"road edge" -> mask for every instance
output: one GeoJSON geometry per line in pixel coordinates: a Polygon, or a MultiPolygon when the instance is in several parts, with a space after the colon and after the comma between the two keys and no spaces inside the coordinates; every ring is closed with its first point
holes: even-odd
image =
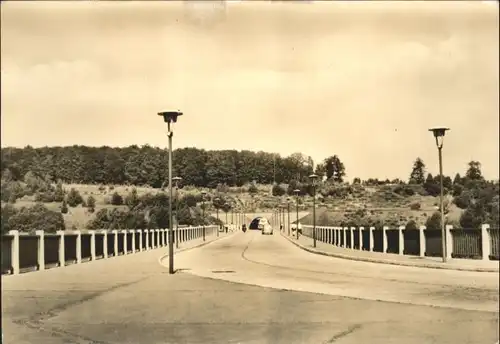
{"type": "MultiPolygon", "coordinates": [[[[236,231],[230,234],[223,236],[216,237],[213,239],[194,246],[184,248],[180,248],[176,251],[174,251],[174,256],[178,253],[179,253],[183,252],[202,247],[222,239],[229,238],[236,234],[238,232],[236,231]]],[[[165,258],[169,257],[169,253],[166,253],[158,258],[158,263],[163,267],[167,267],[162,262],[165,258]]]]}
{"type": "Polygon", "coordinates": [[[422,268],[435,269],[450,270],[461,271],[478,272],[499,273],[500,269],[490,268],[481,268],[452,266],[436,265],[432,264],[415,262],[416,263],[409,263],[385,259],[371,258],[363,257],[359,257],[337,253],[332,253],[319,250],[312,248],[307,247],[297,242],[293,239],[288,237],[284,233],[280,232],[280,235],[299,248],[310,253],[326,256],[343,259],[357,261],[368,262],[380,264],[403,266],[422,268]]]}

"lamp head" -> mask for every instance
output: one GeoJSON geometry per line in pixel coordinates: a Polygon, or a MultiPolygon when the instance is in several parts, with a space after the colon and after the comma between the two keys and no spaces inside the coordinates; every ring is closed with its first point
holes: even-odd
{"type": "Polygon", "coordinates": [[[182,177],[176,176],[177,177],[173,177],[172,180],[177,183],[178,181],[179,183],[182,179],[182,177]]]}
{"type": "Polygon", "coordinates": [[[446,131],[450,130],[449,128],[443,127],[435,127],[428,130],[434,133],[433,134],[435,138],[437,147],[442,149],[444,138],[446,131]]]}
{"type": "Polygon", "coordinates": [[[309,175],[309,178],[314,181],[315,180],[318,178],[318,175],[314,174],[310,174],[312,175],[309,175]]]}
{"type": "Polygon", "coordinates": [[[164,112],[159,112],[158,115],[163,117],[164,118],[164,122],[169,124],[172,123],[176,123],[177,121],[178,116],[184,115],[183,114],[183,113],[179,111],[166,111],[164,112]]]}
{"type": "Polygon", "coordinates": [[[300,189],[296,189],[292,191],[297,195],[299,194],[301,190],[300,189]]]}

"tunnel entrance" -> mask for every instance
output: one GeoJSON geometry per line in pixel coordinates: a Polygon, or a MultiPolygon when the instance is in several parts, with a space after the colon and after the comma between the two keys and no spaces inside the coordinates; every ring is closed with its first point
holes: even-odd
{"type": "Polygon", "coordinates": [[[259,224],[262,218],[263,219],[267,220],[266,218],[262,217],[259,216],[259,217],[254,218],[251,222],[249,226],[249,230],[259,230],[259,224]]]}

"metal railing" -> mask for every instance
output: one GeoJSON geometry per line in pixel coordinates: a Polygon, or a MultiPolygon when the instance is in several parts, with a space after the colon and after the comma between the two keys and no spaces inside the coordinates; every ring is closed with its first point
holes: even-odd
{"type": "MultiPolygon", "coordinates": [[[[405,255],[438,257],[442,257],[442,235],[440,230],[428,230],[424,225],[414,229],[407,229],[403,226],[396,228],[383,227],[383,228],[316,226],[316,237],[318,241],[344,248],[384,253],[405,255]]],[[[445,241],[447,257],[450,258],[493,260],[500,260],[499,228],[492,228],[487,224],[483,224],[480,228],[468,229],[453,229],[451,225],[446,225],[446,237],[445,241]]],[[[313,238],[313,226],[303,224],[302,235],[313,238]]]]}

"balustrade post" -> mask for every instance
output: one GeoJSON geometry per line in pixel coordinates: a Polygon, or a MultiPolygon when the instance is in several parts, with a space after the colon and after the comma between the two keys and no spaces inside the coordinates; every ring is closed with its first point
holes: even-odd
{"type": "Polygon", "coordinates": [[[490,225],[488,224],[482,224],[481,229],[481,242],[482,256],[482,260],[489,260],[490,253],[491,253],[490,233],[490,225]]]}
{"type": "Polygon", "coordinates": [[[119,255],[118,248],[118,230],[112,230],[112,233],[114,233],[114,255],[115,257],[119,255]]]}
{"type": "Polygon", "coordinates": [[[398,248],[399,246],[399,255],[404,255],[404,242],[405,244],[404,237],[404,231],[406,227],[404,226],[399,226],[399,230],[398,235],[399,243],[398,248]]]}
{"type": "Polygon", "coordinates": [[[375,248],[374,243],[375,245],[375,227],[371,226],[370,228],[369,226],[369,251],[372,252],[373,252],[375,248]]]}
{"type": "Polygon", "coordinates": [[[76,230],[72,232],[75,234],[76,234],[76,263],[79,264],[82,262],[82,247],[81,243],[82,239],[81,232],[80,230],[76,230]]]}
{"type": "Polygon", "coordinates": [[[425,257],[426,245],[425,234],[426,226],[420,226],[419,229],[419,256],[421,257],[425,257]]]}
{"type": "Polygon", "coordinates": [[[145,235],[145,251],[149,250],[149,229],[145,229],[144,231],[145,235]]]}
{"type": "Polygon", "coordinates": [[[346,240],[348,227],[343,227],[342,231],[343,235],[343,240],[342,247],[347,248],[347,242],[346,240]]]}
{"type": "Polygon", "coordinates": [[[119,232],[123,233],[123,255],[127,255],[128,254],[127,239],[128,234],[127,236],[128,231],[126,230],[122,230],[119,232]]]}
{"type": "Polygon", "coordinates": [[[339,227],[334,227],[334,245],[338,247],[340,246],[340,232],[339,227]]]}
{"type": "Polygon", "coordinates": [[[358,240],[359,250],[363,251],[363,235],[364,227],[359,227],[359,235],[358,240]]]}
{"type": "Polygon", "coordinates": [[[44,231],[42,230],[36,230],[35,233],[37,237],[38,235],[38,256],[37,254],[38,260],[38,270],[40,271],[45,270],[45,266],[44,243],[44,231]]]}
{"type": "Polygon", "coordinates": [[[161,247],[160,242],[160,229],[155,229],[156,241],[156,248],[160,248],[161,247]]]}
{"type": "Polygon", "coordinates": [[[453,226],[451,225],[447,225],[445,226],[446,244],[446,256],[447,260],[448,260],[452,258],[453,244],[453,239],[451,231],[453,228],[453,226]]]}
{"type": "Polygon", "coordinates": [[[59,261],[59,267],[65,267],[65,231],[61,230],[59,230],[55,232],[59,237],[59,247],[58,251],[59,261]]]}
{"type": "Polygon", "coordinates": [[[103,229],[101,231],[103,235],[103,259],[107,259],[108,257],[108,241],[107,230],[103,229]]]}
{"type": "Polygon", "coordinates": [[[354,235],[355,227],[351,227],[349,228],[350,236],[350,248],[353,249],[354,249],[355,245],[354,244],[354,235]]]}
{"type": "Polygon", "coordinates": [[[135,238],[136,234],[136,230],[129,230],[130,233],[132,233],[131,247],[132,253],[135,253],[136,251],[135,238]]]}
{"type": "MultiPolygon", "coordinates": [[[[142,229],[136,229],[135,232],[135,236],[139,238],[139,243],[138,241],[139,247],[136,246],[135,249],[136,252],[142,252],[142,229]]],[[[134,246],[135,244],[135,239],[134,241],[134,246]]]]}
{"type": "Polygon", "coordinates": [[[19,240],[19,231],[17,230],[11,230],[7,233],[12,236],[11,249],[11,255],[12,275],[16,275],[20,273],[20,269],[19,240]]]}
{"type": "Polygon", "coordinates": [[[91,256],[91,260],[94,261],[96,260],[96,241],[95,230],[90,230],[88,231],[90,234],[90,246],[91,256]]]}
{"type": "Polygon", "coordinates": [[[387,253],[388,247],[387,232],[389,229],[389,227],[387,226],[383,226],[382,229],[382,253],[387,253]]]}

